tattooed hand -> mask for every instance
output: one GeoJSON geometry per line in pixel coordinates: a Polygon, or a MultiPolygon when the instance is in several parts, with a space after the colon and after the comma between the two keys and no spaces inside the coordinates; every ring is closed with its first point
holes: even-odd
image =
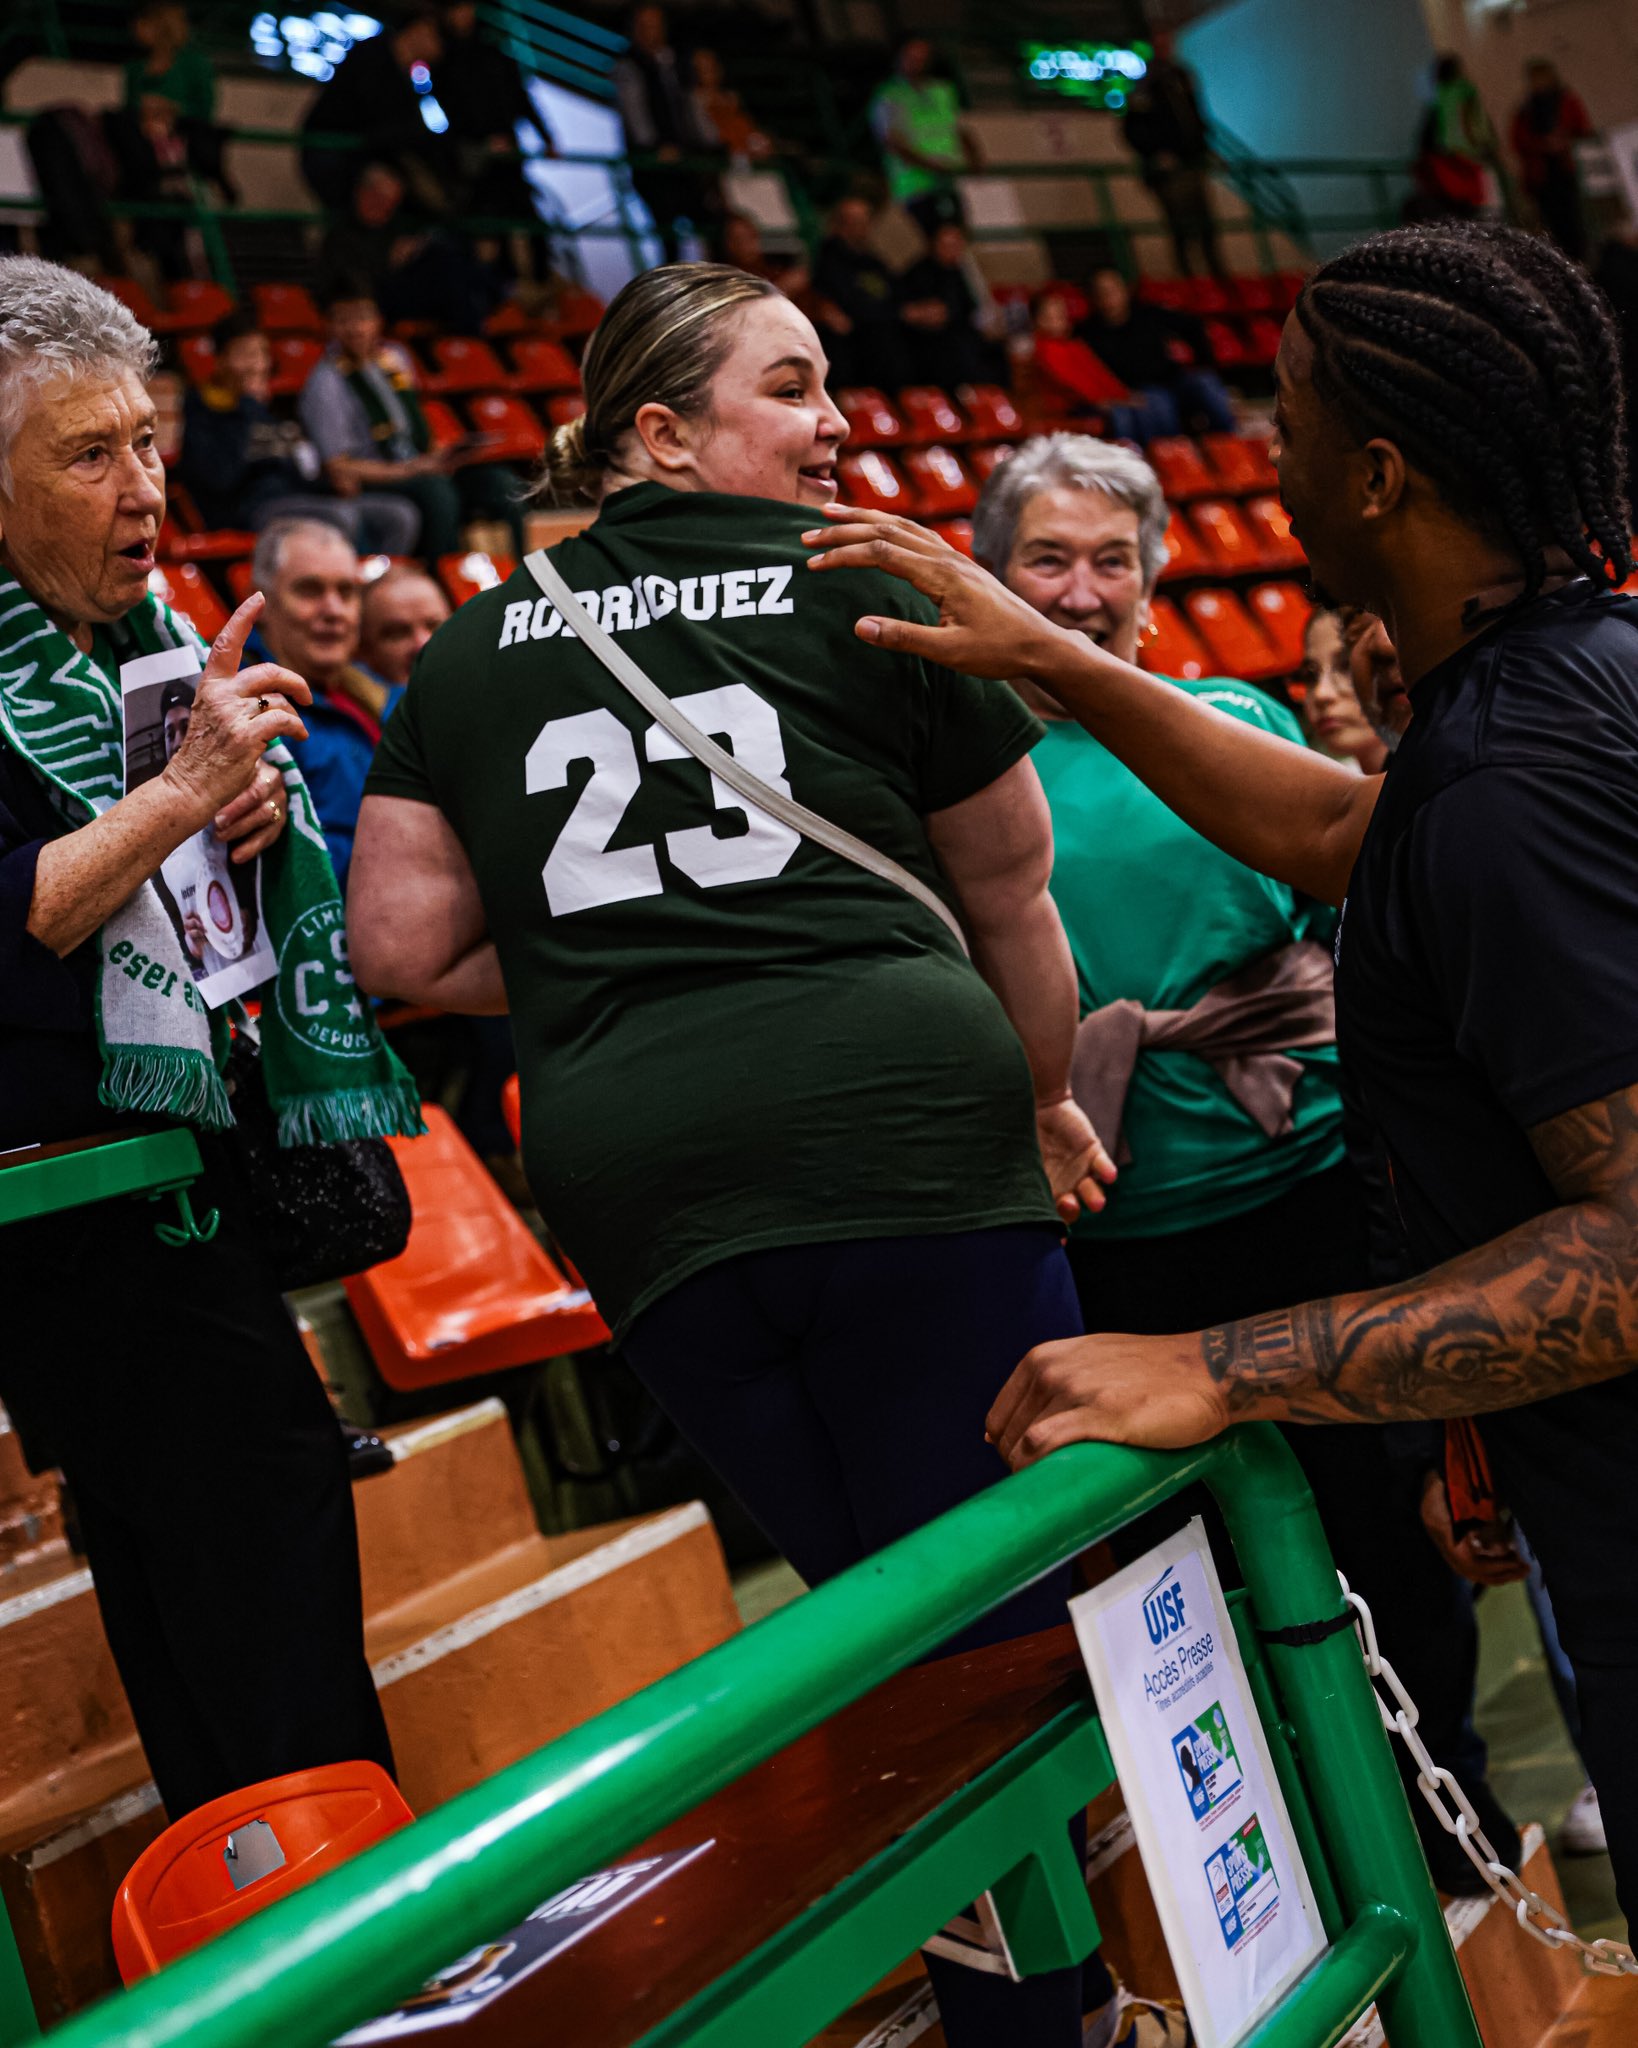
{"type": "Polygon", "coordinates": [[[1155,1448],[1182,1448],[1215,1436],[1232,1418],[1222,1390],[1202,1366],[1198,1336],[1103,1335],[1045,1344],[1029,1353],[1006,1383],[987,1417],[987,1435],[1010,1465],[1020,1469],[1066,1443],[1094,1439],[1155,1448]]]}

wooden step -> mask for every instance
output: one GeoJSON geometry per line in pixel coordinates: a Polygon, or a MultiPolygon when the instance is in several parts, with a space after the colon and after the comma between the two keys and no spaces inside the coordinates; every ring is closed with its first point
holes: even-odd
{"type": "Polygon", "coordinates": [[[67,1557],[56,1474],[34,1475],[23,1458],[21,1442],[4,1411],[0,1408],[0,1597],[4,1596],[7,1574],[13,1567],[27,1565],[55,1555],[67,1557]]]}
{"type": "Polygon", "coordinates": [[[1543,2037],[1542,2048],[1630,2048],[1638,2038],[1638,1978],[1597,1976],[1585,1979],[1570,2009],[1543,2037]]]}

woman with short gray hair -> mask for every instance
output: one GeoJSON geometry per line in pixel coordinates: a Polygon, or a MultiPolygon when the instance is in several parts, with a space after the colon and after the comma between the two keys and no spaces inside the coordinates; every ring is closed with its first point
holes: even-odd
{"type": "MultiPolygon", "coordinates": [[[[149,589],[166,490],[146,381],[156,360],[152,340],[118,301],[74,273],[28,257],[0,260],[0,1152],[182,1125],[195,1135],[204,1169],[193,1199],[215,1234],[177,1247],[158,1243],[149,1204],[119,1199],[8,1224],[0,1391],[36,1467],[60,1463],[75,1498],[105,1627],[161,1797],[172,1819],[211,1798],[291,1769],[363,1757],[392,1761],[363,1650],[357,1551],[342,1436],[287,1313],[232,1132],[226,1011],[208,1001],[163,865],[191,842],[208,841],[229,880],[259,856],[258,918],[282,977],[298,976],[315,1001],[350,979],[325,941],[342,926],[335,882],[305,788],[281,742],[301,735],[307,683],[272,663],[238,667],[261,598],[242,606],[211,649],[149,589]],[[127,693],[159,684],[178,719],[164,720],[163,764],[129,787],[123,717],[127,693]]],[[[419,1105],[371,1024],[355,1033],[348,1062],[314,1050],[271,995],[262,1017],[262,1074],[286,1144],[416,1127],[419,1105]]]]}

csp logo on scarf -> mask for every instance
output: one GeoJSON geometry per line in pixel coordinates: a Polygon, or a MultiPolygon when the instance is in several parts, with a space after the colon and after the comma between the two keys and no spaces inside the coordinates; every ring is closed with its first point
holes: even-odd
{"type": "Polygon", "coordinates": [[[275,996],[279,1017],[291,1034],[313,1050],[345,1058],[369,1057],[377,1047],[369,1028],[369,1012],[348,963],[344,913],[340,900],[332,899],[307,909],[290,928],[280,952],[275,996]]]}

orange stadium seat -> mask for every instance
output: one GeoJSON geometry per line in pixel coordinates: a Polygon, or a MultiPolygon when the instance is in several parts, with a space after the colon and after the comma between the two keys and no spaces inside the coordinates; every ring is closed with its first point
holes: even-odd
{"type": "Polygon", "coordinates": [[[212,328],[234,309],[235,301],[221,285],[209,280],[184,279],[170,283],[166,288],[168,307],[162,318],[165,330],[172,333],[197,332],[212,328]]]}
{"type": "Polygon", "coordinates": [[[1245,324],[1243,334],[1243,346],[1246,361],[1255,367],[1264,368],[1272,366],[1278,353],[1282,329],[1280,320],[1266,314],[1252,316],[1245,324]]]}
{"type": "Polygon", "coordinates": [[[966,461],[982,487],[998,467],[1016,452],[1015,444],[1003,442],[969,448],[966,452],[966,461]]]}
{"type": "Polygon", "coordinates": [[[230,614],[200,569],[193,562],[173,562],[158,564],[149,576],[148,585],[153,594],[187,617],[204,640],[211,641],[227,622],[230,614]]]}
{"type": "Polygon", "coordinates": [[[287,1774],[217,1798],[183,1815],[146,1848],[128,1872],[116,1896],[112,1925],[113,1945],[122,1980],[129,1985],[334,1868],[415,1818],[388,1774],[375,1763],[360,1761],[326,1765],[287,1774]]]}
{"type": "Polygon", "coordinates": [[[558,341],[538,336],[519,336],[509,347],[513,369],[503,388],[523,394],[540,394],[577,391],[580,387],[580,375],[573,359],[558,341]]]}
{"type": "Polygon", "coordinates": [[[324,316],[306,286],[298,283],[263,282],[252,286],[251,298],[258,324],[268,334],[299,334],[322,338],[327,332],[324,316]]]}
{"type": "Polygon", "coordinates": [[[1224,281],[1230,301],[1235,310],[1244,314],[1260,314],[1272,311],[1275,304],[1273,280],[1263,276],[1235,276],[1224,281]]]}
{"type": "Polygon", "coordinates": [[[1211,659],[1204,645],[1170,599],[1158,596],[1150,600],[1151,624],[1155,630],[1141,645],[1139,658],[1142,666],[1153,673],[1189,680],[1198,679],[1210,673],[1211,659]]]}
{"type": "Polygon", "coordinates": [[[1213,565],[1194,530],[1179,511],[1174,510],[1164,537],[1168,558],[1160,573],[1161,581],[1202,576],[1212,573],[1213,565]]]}
{"type": "Polygon", "coordinates": [[[878,449],[871,448],[855,453],[844,452],[837,461],[841,500],[847,504],[892,512],[908,513],[911,508],[911,494],[904,477],[891,457],[878,449]]]}
{"type": "Polygon", "coordinates": [[[491,556],[481,550],[441,556],[437,564],[439,577],[452,604],[458,607],[480,591],[499,586],[515,571],[516,564],[512,557],[506,554],[491,556]]]}
{"type": "Polygon", "coordinates": [[[1201,544],[1208,571],[1229,576],[1281,566],[1266,558],[1261,540],[1237,504],[1224,499],[1203,499],[1189,505],[1187,518],[1201,544]]]}
{"type": "Polygon", "coordinates": [[[837,404],[849,423],[849,445],[861,449],[900,443],[907,437],[903,420],[882,391],[872,386],[841,390],[836,395],[837,404]]]}
{"type": "Polygon", "coordinates": [[[932,530],[969,557],[973,555],[973,530],[971,521],[965,518],[932,522],[932,530]]]}
{"type": "Polygon", "coordinates": [[[429,397],[422,400],[421,407],[428,429],[432,449],[437,452],[452,448],[468,438],[468,431],[451,407],[443,399],[429,397]]]}
{"type": "Polygon", "coordinates": [[[1246,519],[1257,536],[1263,553],[1263,567],[1276,571],[1305,568],[1307,559],[1299,541],[1292,534],[1289,516],[1276,496],[1267,495],[1248,500],[1243,508],[1246,519]]]}
{"type": "Polygon", "coordinates": [[[1172,436],[1157,439],[1149,443],[1145,451],[1148,460],[1158,476],[1166,499],[1174,502],[1212,494],[1224,488],[1222,480],[1208,464],[1194,440],[1186,436],[1172,436]]]}
{"type": "Polygon", "coordinates": [[[440,1106],[423,1105],[428,1130],[421,1138],[388,1140],[404,1174],[412,1205],[411,1233],[404,1253],[343,1283],[381,1375],[395,1390],[406,1391],[527,1364],[607,1342],[607,1329],[584,1289],[573,1285],[539,1244],[440,1106]]]}
{"type": "Polygon", "coordinates": [[[1238,496],[1271,491],[1277,489],[1277,476],[1270,458],[1266,441],[1237,433],[1213,433],[1202,436],[1200,445],[1213,473],[1213,491],[1229,493],[1238,496]]]}
{"type": "Polygon", "coordinates": [[[1262,629],[1269,638],[1281,660],[1280,673],[1289,673],[1299,668],[1302,662],[1304,633],[1312,605],[1297,584],[1285,580],[1256,585],[1247,594],[1247,602],[1262,629]]]}
{"type": "Polygon", "coordinates": [[[1226,283],[1216,278],[1192,276],[1179,281],[1182,293],[1181,308],[1198,317],[1220,316],[1233,310],[1233,303],[1226,283]]]}
{"type": "Polygon", "coordinates": [[[549,397],[546,402],[546,412],[549,425],[555,428],[583,415],[586,409],[584,395],[578,391],[562,393],[549,397]]]}
{"type": "Polygon", "coordinates": [[[215,343],[209,335],[201,334],[183,338],[178,345],[178,357],[185,375],[193,385],[200,385],[207,381],[215,367],[215,343]]]}
{"type": "Polygon", "coordinates": [[[294,396],[299,392],[323,352],[324,344],[316,338],[302,335],[280,335],[271,338],[274,365],[269,389],[276,396],[294,396]]]}
{"type": "Polygon", "coordinates": [[[916,497],[918,516],[930,519],[951,518],[969,514],[977,502],[977,488],[957,454],[944,445],[907,450],[903,456],[903,466],[916,497]]]}
{"type": "MultiPolygon", "coordinates": [[[[168,518],[161,527],[155,552],[161,561],[191,562],[245,559],[254,551],[256,534],[248,530],[220,529],[208,531],[183,531],[168,518]]],[[[186,501],[181,487],[177,486],[174,495],[176,511],[186,501]]]]}
{"type": "Polygon", "coordinates": [[[1239,330],[1224,318],[1210,318],[1202,323],[1208,350],[1213,361],[1220,369],[1230,369],[1244,366],[1249,360],[1247,348],[1239,330]]]}
{"type": "Polygon", "coordinates": [[[1023,419],[1011,396],[999,385],[981,384],[960,386],[954,395],[967,415],[969,433],[974,440],[1013,440],[1023,432],[1023,419]]]}
{"type": "Polygon", "coordinates": [[[248,558],[227,563],[222,572],[235,608],[251,594],[254,587],[252,564],[248,558]]]}
{"type": "Polygon", "coordinates": [[[434,367],[420,379],[424,390],[445,395],[507,390],[511,384],[510,375],[489,343],[473,337],[449,336],[434,340],[430,346],[434,367]]]}
{"type": "Polygon", "coordinates": [[[517,395],[485,394],[468,401],[467,412],[475,430],[496,439],[490,454],[495,461],[537,462],[545,450],[546,433],[538,417],[517,395]]]}
{"type": "Polygon", "coordinates": [[[551,322],[560,334],[572,338],[590,334],[601,319],[605,308],[604,302],[594,293],[580,286],[566,284],[559,289],[551,322]]]}
{"type": "Polygon", "coordinates": [[[1186,311],[1189,304],[1188,280],[1180,278],[1146,278],[1137,281],[1136,297],[1142,302],[1167,311],[1186,311]]]}
{"type": "Polygon", "coordinates": [[[1183,601],[1189,620],[1209,649],[1214,665],[1227,675],[1250,681],[1265,681],[1281,673],[1285,665],[1267,636],[1233,591],[1207,588],[1193,591],[1183,601]]]}
{"type": "Polygon", "coordinates": [[[913,386],[902,389],[899,395],[899,405],[905,422],[907,438],[914,443],[950,442],[965,438],[966,424],[947,393],[937,386],[913,386]]]}

